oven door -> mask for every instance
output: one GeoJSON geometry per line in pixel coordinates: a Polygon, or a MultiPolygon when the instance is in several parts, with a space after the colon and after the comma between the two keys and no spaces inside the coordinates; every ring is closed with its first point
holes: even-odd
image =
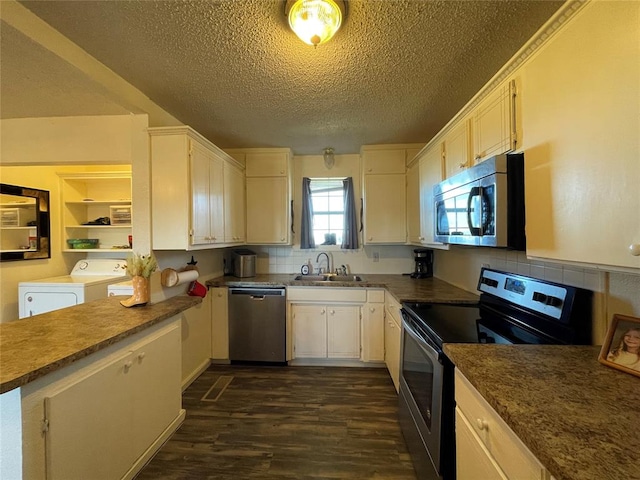
{"type": "Polygon", "coordinates": [[[400,384],[400,422],[415,469],[421,479],[439,479],[441,470],[440,459],[442,417],[443,365],[440,360],[441,353],[437,346],[430,340],[415,321],[407,313],[403,312],[403,329],[401,353],[400,384]]]}

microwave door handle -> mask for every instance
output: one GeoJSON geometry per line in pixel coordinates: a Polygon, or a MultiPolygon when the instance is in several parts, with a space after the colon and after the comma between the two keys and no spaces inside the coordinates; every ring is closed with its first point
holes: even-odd
{"type": "Polygon", "coordinates": [[[472,187],[469,194],[467,201],[467,221],[471,236],[481,236],[481,227],[474,227],[471,217],[471,205],[473,197],[480,196],[482,195],[482,187],[472,187]]]}

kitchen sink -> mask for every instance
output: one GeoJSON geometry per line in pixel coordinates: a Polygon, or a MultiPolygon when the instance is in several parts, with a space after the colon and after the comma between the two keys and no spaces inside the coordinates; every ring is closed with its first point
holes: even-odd
{"type": "Polygon", "coordinates": [[[298,275],[293,279],[297,281],[320,282],[359,282],[363,281],[362,277],[358,275],[338,275],[329,274],[325,275],[298,275]]]}
{"type": "Polygon", "coordinates": [[[330,281],[343,282],[359,282],[363,280],[359,275],[333,275],[328,277],[329,282],[330,281]]]}
{"type": "Polygon", "coordinates": [[[303,281],[327,281],[328,277],[327,275],[297,275],[294,279],[294,280],[303,281]]]}

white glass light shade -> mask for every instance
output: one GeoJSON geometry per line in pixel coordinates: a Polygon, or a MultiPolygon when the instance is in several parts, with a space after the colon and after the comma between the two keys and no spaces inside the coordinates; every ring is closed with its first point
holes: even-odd
{"type": "Polygon", "coordinates": [[[297,0],[289,10],[288,19],[290,27],[302,41],[310,45],[316,46],[325,42],[332,38],[339,28],[342,22],[342,12],[340,8],[334,0],[297,0]]]}
{"type": "Polygon", "coordinates": [[[335,162],[334,152],[333,148],[326,148],[323,153],[323,157],[325,166],[327,169],[331,169],[334,166],[335,162]]]}

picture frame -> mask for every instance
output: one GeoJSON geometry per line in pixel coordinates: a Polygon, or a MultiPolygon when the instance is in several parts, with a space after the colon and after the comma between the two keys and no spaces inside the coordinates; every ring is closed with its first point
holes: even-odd
{"type": "Polygon", "coordinates": [[[640,377],[640,318],[617,314],[614,314],[601,350],[598,358],[599,362],[605,365],[630,374],[640,377]]]}

